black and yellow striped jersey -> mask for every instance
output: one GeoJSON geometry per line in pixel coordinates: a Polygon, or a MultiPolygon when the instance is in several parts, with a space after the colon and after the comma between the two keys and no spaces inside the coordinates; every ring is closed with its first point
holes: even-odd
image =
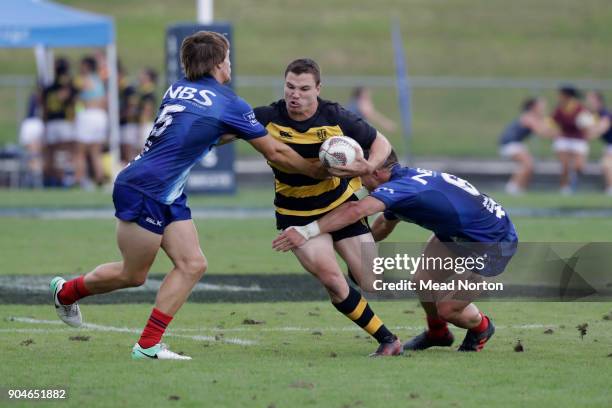
{"type": "MultiPolygon", "coordinates": [[[[295,121],[288,116],[284,99],[267,106],[259,107],[254,110],[257,119],[268,131],[271,136],[285,143],[306,159],[317,160],[321,144],[330,137],[344,135],[355,139],[366,152],[375,139],[377,131],[365,121],[336,103],[319,99],[317,112],[306,121],[295,121]]],[[[293,173],[270,162],[275,178],[275,206],[278,214],[302,217],[315,216],[329,211],[346,201],[362,186],[359,178],[347,179],[334,178],[319,180],[303,175],[293,173]]]]}

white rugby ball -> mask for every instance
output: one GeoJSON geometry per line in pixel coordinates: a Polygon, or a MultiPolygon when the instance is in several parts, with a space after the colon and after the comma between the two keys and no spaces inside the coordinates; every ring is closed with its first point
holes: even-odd
{"type": "Polygon", "coordinates": [[[360,145],[352,138],[344,136],[335,136],[326,140],[321,146],[319,152],[319,159],[326,167],[335,166],[344,166],[349,165],[354,161],[358,154],[363,155],[363,151],[360,145]]]}
{"type": "Polygon", "coordinates": [[[582,111],[577,115],[576,120],[576,126],[580,129],[586,129],[591,127],[595,124],[596,120],[595,116],[589,112],[585,111],[582,111]]]}

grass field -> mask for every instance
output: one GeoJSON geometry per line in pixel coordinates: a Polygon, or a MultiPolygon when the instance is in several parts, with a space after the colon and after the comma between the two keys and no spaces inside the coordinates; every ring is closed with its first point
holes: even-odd
{"type": "MultiPolygon", "coordinates": [[[[323,97],[346,102],[350,89],[325,87],[325,75],[394,75],[390,30],[391,16],[401,23],[410,75],[480,77],[607,78],[612,61],[607,47],[612,37],[612,13],[605,0],[585,0],[578,4],[569,0],[515,1],[511,5],[501,0],[437,0],[334,1],[333,6],[322,0],[308,2],[271,0],[252,2],[229,1],[215,2],[215,15],[218,20],[233,22],[235,31],[235,70],[236,74],[275,75],[279,76],[279,86],[274,88],[243,87],[237,82],[238,92],[254,105],[267,104],[278,97],[283,69],[291,59],[308,55],[319,61],[323,69],[323,97]],[[563,58],[570,49],[572,58],[563,58]]],[[[413,97],[414,135],[409,151],[416,155],[449,155],[496,156],[496,140],[504,125],[513,118],[522,99],[538,89],[501,90],[497,89],[415,89],[413,97]]],[[[170,23],[195,20],[195,0],[183,0],[172,2],[136,0],[123,1],[61,0],[66,4],[87,10],[112,15],[116,20],[119,55],[133,77],[142,66],[153,66],[163,72],[165,27],[170,23]]],[[[16,140],[18,108],[14,89],[0,89],[0,144],[16,140]]],[[[32,50],[0,50],[0,74],[35,74],[34,60],[32,50]]],[[[395,88],[376,88],[373,96],[380,110],[399,121],[395,88]]],[[[56,50],[76,60],[90,49],[56,50]]],[[[402,154],[404,147],[400,132],[388,135],[402,154]]],[[[539,155],[550,156],[549,143],[543,142],[534,147],[539,155]]],[[[240,154],[253,154],[253,150],[241,145],[240,154]]],[[[599,145],[595,143],[592,158],[599,157],[599,145]]]]}
{"type": "MultiPolygon", "coordinates": [[[[608,407],[612,402],[608,376],[612,346],[612,321],[603,318],[612,314],[612,303],[482,302],[479,306],[493,318],[499,330],[483,353],[463,355],[446,348],[385,359],[367,359],[377,345],[325,301],[233,303],[188,303],[177,316],[164,340],[175,350],[191,355],[195,360],[186,363],[150,364],[130,361],[129,352],[150,312],[151,302],[102,305],[85,302],[82,306],[85,322],[93,325],[76,330],[60,324],[51,305],[39,304],[40,288],[33,286],[16,300],[0,288],[0,346],[4,360],[0,368],[0,388],[68,388],[67,401],[45,403],[49,406],[81,406],[290,407],[403,407],[407,406],[472,407],[477,405],[545,407],[552,406],[608,407]],[[582,340],[575,326],[588,323],[587,333],[582,340]],[[513,349],[520,338],[525,351],[519,354],[513,349]],[[246,318],[263,322],[256,325],[243,324],[246,318]]],[[[83,274],[99,263],[119,258],[114,239],[115,224],[110,215],[107,219],[43,219],[23,217],[0,217],[1,278],[83,274]]],[[[257,273],[288,283],[280,289],[301,296],[304,272],[291,255],[272,252],[271,241],[276,234],[272,218],[236,219],[196,219],[202,247],[209,260],[208,280],[224,276],[243,279],[247,287],[257,273]]],[[[513,217],[522,241],[609,241],[611,217],[513,217]]],[[[18,208],[98,208],[111,206],[108,193],[1,191],[0,211],[18,208]]],[[[424,317],[415,300],[371,302],[375,312],[404,340],[422,331],[424,317]]],[[[494,194],[507,207],[609,209],[609,199],[597,194],[562,197],[551,194],[532,194],[518,198],[494,194]]],[[[243,207],[270,208],[270,190],[242,189],[237,197],[193,197],[192,208],[243,207]]],[[[408,224],[399,226],[388,241],[424,241],[429,233],[408,224]]],[[[169,261],[160,253],[151,273],[162,274],[171,268],[169,261]]],[[[0,397],[0,406],[38,406],[27,402],[8,402],[0,397]]],[[[453,329],[459,344],[464,331],[453,329]]],[[[197,300],[207,302],[205,294],[197,300]]]]}
{"type": "MultiPolygon", "coordinates": [[[[448,349],[432,350],[388,359],[369,359],[365,356],[374,350],[376,345],[325,302],[224,304],[187,304],[173,323],[166,341],[176,350],[192,356],[194,361],[162,364],[130,361],[129,352],[149,311],[148,305],[83,306],[86,321],[102,326],[95,329],[71,329],[53,324],[6,321],[6,317],[29,317],[45,321],[55,321],[55,314],[51,306],[0,306],[0,345],[4,351],[0,374],[4,387],[32,388],[51,387],[68,388],[68,400],[44,406],[92,407],[114,405],[137,407],[163,406],[210,407],[364,407],[447,406],[546,407],[606,407],[612,404],[608,377],[612,344],[612,322],[601,319],[611,308],[610,303],[485,303],[480,306],[494,318],[499,329],[484,353],[460,354],[448,349]],[[581,340],[575,325],[589,323],[587,335],[581,340]],[[245,318],[263,320],[264,324],[253,326],[241,324],[245,318]],[[512,351],[519,338],[524,346],[523,354],[512,351]],[[134,332],[111,332],[112,328],[129,328],[134,332]],[[231,344],[238,340],[255,342],[251,345],[231,344]],[[85,337],[88,341],[70,341],[73,336],[85,337]]],[[[420,332],[423,322],[422,313],[414,302],[374,302],[375,311],[404,339],[420,332]]],[[[453,330],[460,341],[464,331],[453,330]]],[[[21,406],[14,402],[3,406],[21,406]]]]}

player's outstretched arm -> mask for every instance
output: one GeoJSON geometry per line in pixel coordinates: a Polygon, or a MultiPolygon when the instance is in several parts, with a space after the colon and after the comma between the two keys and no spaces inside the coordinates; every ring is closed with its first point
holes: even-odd
{"type": "Polygon", "coordinates": [[[371,227],[371,231],[375,242],[381,241],[388,237],[389,234],[393,231],[395,227],[400,221],[399,219],[393,220],[387,220],[383,214],[380,214],[374,221],[371,227]]]}
{"type": "Polygon", "coordinates": [[[268,135],[254,139],[248,141],[256,150],[263,154],[266,159],[275,164],[286,169],[318,179],[323,179],[329,176],[328,172],[318,160],[315,162],[309,162],[284,143],[278,141],[268,134],[268,135]]]}
{"type": "Polygon", "coordinates": [[[385,210],[385,206],[383,202],[373,197],[369,196],[361,200],[345,203],[320,219],[305,226],[289,227],[278,236],[273,242],[273,249],[284,252],[298,247],[302,245],[309,239],[324,233],[327,233],[338,230],[368,216],[385,210]]]}
{"type": "Polygon", "coordinates": [[[347,166],[334,166],[329,169],[329,173],[335,176],[342,177],[355,177],[363,175],[371,174],[383,164],[391,152],[392,146],[384,135],[377,131],[377,135],[370,148],[368,161],[360,155],[357,156],[354,162],[347,166]]]}
{"type": "Polygon", "coordinates": [[[236,139],[237,141],[237,135],[233,134],[225,134],[221,136],[217,144],[217,146],[219,146],[227,144],[235,141],[236,139]]]}

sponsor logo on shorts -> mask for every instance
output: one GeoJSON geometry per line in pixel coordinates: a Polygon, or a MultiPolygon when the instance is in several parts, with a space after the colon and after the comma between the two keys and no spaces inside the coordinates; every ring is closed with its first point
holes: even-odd
{"type": "Polygon", "coordinates": [[[163,226],[163,225],[162,221],[152,219],[151,217],[147,217],[145,220],[146,222],[159,227],[163,226]]]}

